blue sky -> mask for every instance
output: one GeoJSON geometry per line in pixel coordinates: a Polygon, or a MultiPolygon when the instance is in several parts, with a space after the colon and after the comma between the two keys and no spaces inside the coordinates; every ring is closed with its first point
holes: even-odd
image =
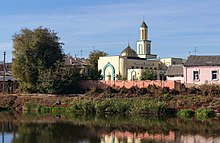
{"type": "MultiPolygon", "coordinates": [[[[158,55],[158,57],[179,57],[186,58],[190,50],[193,55],[195,46],[197,50],[197,54],[204,55],[215,55],[220,54],[220,0],[158,0],[99,0],[45,0],[2,0],[0,3],[0,55],[3,55],[3,51],[7,51],[7,61],[11,61],[12,55],[12,36],[22,28],[29,28],[31,29],[43,26],[54,30],[65,44],[63,47],[64,53],[69,53],[72,55],[80,56],[80,51],[83,51],[82,55],[87,58],[89,53],[93,49],[105,51],[111,55],[119,55],[122,50],[126,47],[129,40],[132,47],[136,50],[136,42],[139,38],[139,27],[144,17],[149,29],[149,38],[152,42],[152,53],[158,55]]],[[[1,61],[4,56],[0,56],[1,61]]]]}

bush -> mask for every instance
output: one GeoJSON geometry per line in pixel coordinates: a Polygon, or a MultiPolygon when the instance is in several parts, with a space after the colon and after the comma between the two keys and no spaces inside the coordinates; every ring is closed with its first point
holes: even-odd
{"type": "Polygon", "coordinates": [[[163,96],[166,98],[170,97],[170,94],[169,93],[165,93],[163,96]]]}
{"type": "Polygon", "coordinates": [[[201,118],[201,119],[213,117],[215,116],[215,113],[212,109],[208,108],[200,108],[196,110],[195,114],[197,118],[201,118]]]}
{"type": "Polygon", "coordinates": [[[206,84],[199,86],[200,90],[204,93],[202,94],[206,96],[208,95],[219,96],[220,94],[220,87],[217,85],[204,85],[206,84]]]}
{"type": "Polygon", "coordinates": [[[128,93],[131,94],[136,94],[138,90],[138,87],[134,86],[132,86],[132,87],[128,89],[128,93]]]}
{"type": "Polygon", "coordinates": [[[73,112],[80,113],[94,113],[95,111],[95,105],[93,101],[91,100],[83,100],[81,101],[76,101],[73,103],[71,104],[73,104],[72,108],[73,112]]]}
{"type": "Polygon", "coordinates": [[[92,95],[96,94],[104,92],[103,91],[103,90],[98,88],[95,86],[93,86],[87,93],[86,91],[86,95],[92,95]]]}
{"type": "Polygon", "coordinates": [[[109,86],[103,91],[107,94],[117,93],[117,90],[113,88],[110,86],[109,86]]]}
{"type": "Polygon", "coordinates": [[[138,92],[139,95],[143,95],[149,93],[148,89],[144,87],[143,87],[139,89],[138,92]]]}
{"type": "Polygon", "coordinates": [[[119,93],[121,94],[128,93],[128,89],[124,87],[123,87],[119,89],[119,93]]]}
{"type": "Polygon", "coordinates": [[[178,116],[186,118],[190,118],[194,116],[195,112],[190,109],[182,109],[178,111],[177,114],[178,116]]]}
{"type": "Polygon", "coordinates": [[[170,90],[170,94],[175,95],[177,95],[181,92],[175,89],[171,89],[173,90],[170,90]]]}
{"type": "Polygon", "coordinates": [[[110,102],[108,101],[103,102],[105,101],[100,101],[95,104],[96,113],[105,113],[107,107],[108,108],[110,106],[110,102]]]}
{"type": "MultiPolygon", "coordinates": [[[[150,94],[151,93],[159,95],[158,94],[158,89],[159,89],[156,85],[152,84],[154,85],[149,85],[147,88],[150,94]]],[[[162,92],[161,91],[161,93],[162,93],[162,92]]]]}
{"type": "Polygon", "coordinates": [[[169,93],[170,91],[169,87],[163,87],[162,89],[163,93],[169,93]]]}
{"type": "Polygon", "coordinates": [[[190,89],[189,87],[189,93],[192,94],[196,94],[200,92],[201,90],[200,89],[195,87],[191,87],[190,89]]]}

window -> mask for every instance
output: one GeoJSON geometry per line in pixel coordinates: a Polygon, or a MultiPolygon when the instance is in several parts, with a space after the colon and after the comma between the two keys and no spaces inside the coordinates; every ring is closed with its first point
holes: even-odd
{"type": "Polygon", "coordinates": [[[134,66],[131,66],[132,69],[134,69],[134,66]]]}
{"type": "Polygon", "coordinates": [[[137,69],[140,67],[136,66],[136,70],[137,69]]]}
{"type": "Polygon", "coordinates": [[[193,71],[193,79],[194,81],[198,81],[199,79],[199,71],[193,71]]]}
{"type": "Polygon", "coordinates": [[[140,68],[143,69],[143,67],[140,68]]]}
{"type": "Polygon", "coordinates": [[[212,72],[212,80],[217,80],[218,79],[217,76],[218,72],[215,70],[213,71],[212,72]]]}

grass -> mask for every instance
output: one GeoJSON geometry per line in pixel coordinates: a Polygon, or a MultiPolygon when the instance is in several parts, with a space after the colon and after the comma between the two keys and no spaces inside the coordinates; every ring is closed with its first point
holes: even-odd
{"type": "Polygon", "coordinates": [[[42,105],[38,105],[37,103],[29,102],[25,103],[23,109],[24,112],[48,113],[71,113],[69,112],[84,114],[151,114],[158,115],[167,114],[171,111],[167,108],[166,109],[166,104],[156,99],[152,100],[145,99],[139,98],[134,99],[128,98],[120,98],[114,99],[104,98],[102,99],[91,99],[73,100],[70,107],[55,106],[51,107],[46,106],[42,105]]]}
{"type": "Polygon", "coordinates": [[[51,107],[42,105],[38,105],[37,103],[30,102],[26,102],[23,107],[23,112],[26,113],[44,113],[59,114],[63,114],[72,112],[72,109],[68,107],[64,107],[60,106],[60,107],[55,106],[51,107]]]}

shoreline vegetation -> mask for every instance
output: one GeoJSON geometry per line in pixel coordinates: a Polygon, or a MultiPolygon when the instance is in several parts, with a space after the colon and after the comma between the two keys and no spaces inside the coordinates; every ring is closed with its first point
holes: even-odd
{"type": "Polygon", "coordinates": [[[0,111],[7,110],[11,109],[13,111],[33,113],[64,114],[70,114],[68,113],[99,115],[99,114],[122,115],[152,115],[156,116],[169,115],[177,115],[184,118],[194,118],[204,119],[218,115],[220,111],[220,90],[219,86],[215,85],[205,85],[198,87],[187,88],[183,86],[180,91],[172,89],[166,88],[162,88],[152,85],[146,88],[131,87],[130,89],[123,88],[117,89],[109,87],[103,90],[95,87],[90,90],[79,96],[57,95],[43,95],[39,96],[31,94],[23,95],[4,95],[0,96],[0,111]]]}

